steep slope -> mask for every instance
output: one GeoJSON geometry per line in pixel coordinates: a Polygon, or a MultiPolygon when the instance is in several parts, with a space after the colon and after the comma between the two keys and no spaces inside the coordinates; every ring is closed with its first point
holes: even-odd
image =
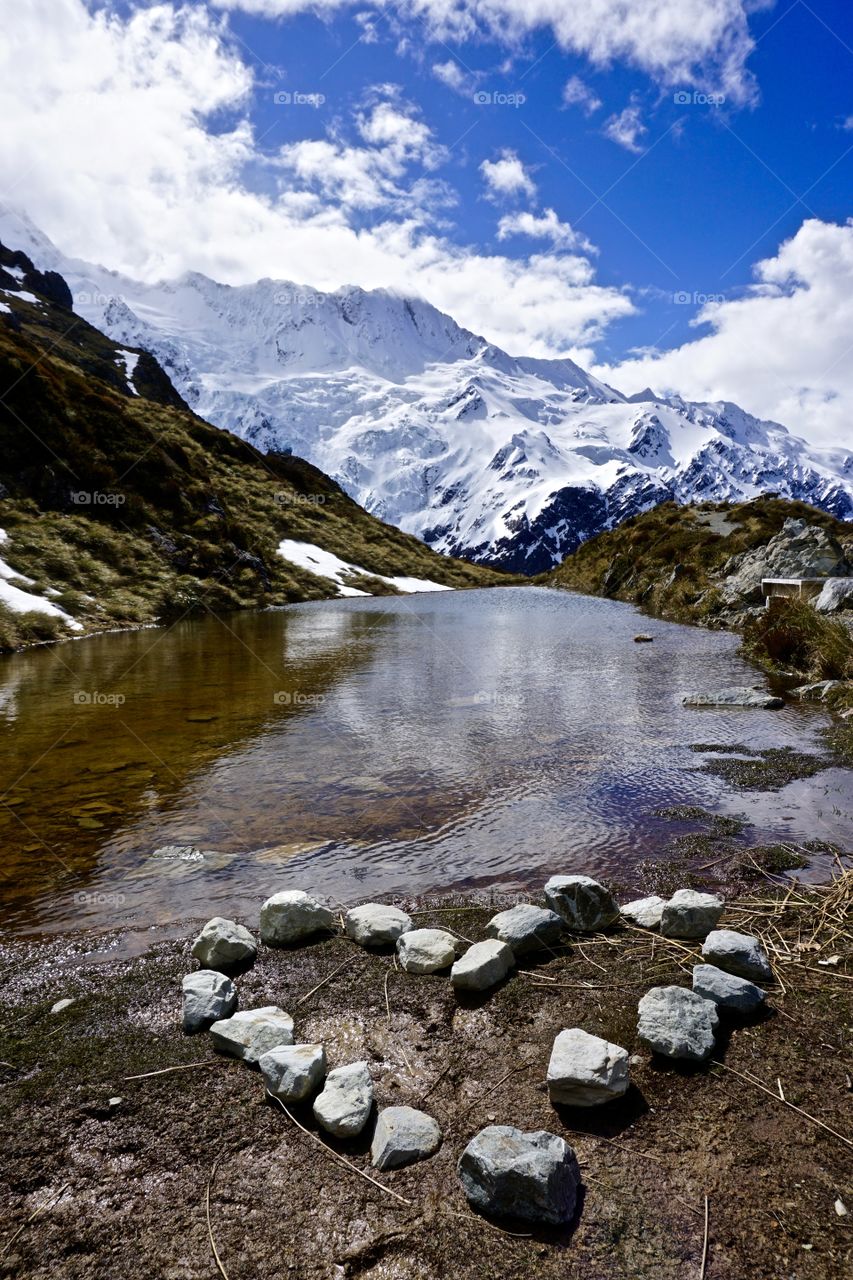
{"type": "Polygon", "coordinates": [[[193,415],[150,353],[113,342],[71,310],[71,295],[60,275],[38,272],[25,254],[0,248],[0,649],[76,631],[143,623],[202,609],[217,611],[347,594],[389,594],[414,590],[486,585],[499,579],[490,571],[440,556],[415,539],[367,514],[324,474],[297,456],[267,454],[193,415]]]}
{"type": "Polygon", "coordinates": [[[775,423],[758,420],[730,403],[697,404],[655,398],[651,391],[629,399],[589,375],[570,360],[514,359],[422,301],[354,287],[327,294],[273,279],[233,288],[196,274],[148,286],[79,261],[66,261],[34,227],[14,224],[41,265],[61,268],[71,284],[79,310],[118,342],[153,352],[194,411],[267,451],[288,446],[333,476],[363,507],[446,553],[531,574],[547,570],[590,536],[661,502],[738,501],[769,491],[811,503],[843,519],[853,518],[853,454],[850,449],[818,450],[775,423]]]}

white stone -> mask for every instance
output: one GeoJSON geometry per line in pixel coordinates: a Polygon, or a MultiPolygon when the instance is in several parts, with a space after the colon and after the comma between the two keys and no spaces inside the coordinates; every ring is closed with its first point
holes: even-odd
{"type": "Polygon", "coordinates": [[[497,914],[486,924],[486,934],[508,944],[516,956],[532,951],[550,948],[559,944],[564,926],[563,919],[556,912],[529,904],[519,904],[497,914]]]}
{"type": "Polygon", "coordinates": [[[751,981],[727,972],[710,964],[700,964],[693,967],[693,991],[704,999],[709,1000],[722,1007],[740,1012],[751,1012],[758,1008],[765,1000],[765,992],[751,981]]]}
{"type": "Polygon", "coordinates": [[[436,1152],[442,1139],[441,1131],[436,1121],[426,1113],[407,1106],[394,1106],[380,1110],[371,1146],[371,1158],[374,1168],[385,1170],[409,1164],[428,1157],[436,1152]]]}
{"type": "Polygon", "coordinates": [[[386,946],[396,943],[400,936],[414,927],[411,918],[399,908],[381,903],[368,903],[351,909],[346,913],[345,924],[347,935],[362,946],[371,947],[386,946]]]}
{"type": "Polygon", "coordinates": [[[654,987],[639,1002],[638,1034],[641,1041],[655,1052],[670,1058],[703,1061],[711,1054],[714,1046],[714,1034],[719,1022],[716,1005],[693,992],[676,986],[654,987]]]}
{"type": "Polygon", "coordinates": [[[455,936],[441,929],[424,928],[412,930],[401,935],[397,941],[397,954],[401,967],[408,972],[416,974],[429,974],[445,969],[452,965],[456,957],[458,944],[455,936]]]}
{"type": "Polygon", "coordinates": [[[183,980],[183,1029],[188,1035],[204,1030],[219,1019],[226,1018],[237,1008],[237,991],[229,978],[213,970],[201,970],[185,976],[183,980]]]}
{"type": "Polygon", "coordinates": [[[665,900],[656,895],[652,895],[641,899],[635,900],[621,907],[621,915],[631,923],[643,928],[652,929],[659,927],[665,900]]]}
{"type": "Polygon", "coordinates": [[[547,1074],[548,1091],[552,1103],[581,1107],[597,1106],[624,1095],[628,1087],[628,1054],[626,1050],[579,1028],[562,1030],[555,1038],[547,1074]]]}
{"type": "Polygon", "coordinates": [[[293,1103],[303,1101],[322,1084],[326,1071],[326,1058],[323,1046],[318,1044],[292,1044],[278,1046],[262,1054],[257,1061],[268,1091],[281,1101],[293,1103]]]}
{"type": "Polygon", "coordinates": [[[585,875],[557,876],[550,877],[544,888],[545,897],[551,907],[568,925],[570,929],[580,932],[594,932],[605,929],[619,919],[619,909],[609,891],[597,881],[585,875]]]}
{"type": "MultiPolygon", "coordinates": [[[[532,1222],[567,1225],[574,1217],[581,1176],[575,1153],[563,1138],[545,1131],[523,1132],[511,1126],[495,1125],[481,1130],[468,1144],[457,1162],[457,1173],[466,1196],[476,1210],[494,1217],[510,1217],[532,1222]]],[[[531,1266],[530,1275],[536,1275],[536,1268],[531,1266]]]]}
{"type": "Polygon", "coordinates": [[[336,1068],[328,1073],[323,1089],[314,1102],[313,1111],[315,1118],[322,1128],[337,1137],[355,1137],[363,1131],[370,1116],[374,1098],[374,1089],[367,1063],[362,1061],[336,1068]]]}
{"type": "Polygon", "coordinates": [[[293,1044],[293,1019],[277,1006],[266,1006],[237,1013],[231,1017],[214,1023],[210,1028],[213,1046],[219,1052],[254,1064],[263,1054],[276,1047],[293,1044]]]}
{"type": "Polygon", "coordinates": [[[501,981],[514,966],[515,960],[512,948],[496,939],[490,939],[472,945],[454,964],[451,970],[451,982],[455,989],[478,991],[486,990],[501,981]]]}
{"type": "Polygon", "coordinates": [[[257,944],[249,930],[234,921],[220,917],[214,917],[205,924],[195,941],[191,953],[205,969],[227,971],[251,964],[257,955],[257,944]]]}
{"type": "Polygon", "coordinates": [[[710,932],[706,938],[702,948],[702,957],[710,964],[740,977],[755,981],[772,981],[773,975],[767,954],[757,938],[732,930],[723,929],[710,932]]]}
{"type": "Polygon", "coordinates": [[[261,940],[266,946],[275,947],[293,945],[317,933],[332,930],[334,923],[334,915],[329,909],[301,890],[289,890],[275,894],[265,901],[260,911],[260,930],[261,940]]]}
{"type": "Polygon", "coordinates": [[[74,1004],[77,1001],[73,998],[64,998],[57,1001],[51,1008],[49,1012],[52,1014],[58,1014],[74,1004]]]}
{"type": "Polygon", "coordinates": [[[723,900],[715,895],[699,892],[689,889],[684,889],[676,892],[664,905],[660,925],[661,933],[667,936],[685,939],[704,939],[715,927],[724,909],[723,900]]]}

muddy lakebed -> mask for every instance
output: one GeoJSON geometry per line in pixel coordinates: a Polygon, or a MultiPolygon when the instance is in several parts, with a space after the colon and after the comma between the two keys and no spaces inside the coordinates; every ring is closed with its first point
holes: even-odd
{"type": "Polygon", "coordinates": [[[623,885],[640,885],[640,869],[673,861],[672,841],[697,830],[697,810],[724,824],[738,819],[748,846],[810,845],[805,874],[826,875],[831,860],[821,847],[851,844],[851,772],[831,766],[820,735],[829,718],[820,707],[791,703],[777,711],[683,708],[680,698],[691,689],[766,684],[764,676],[738,654],[738,637],[650,620],[622,603],[527,587],[326,602],[182,622],[170,628],[110,634],[0,659],[0,751],[4,794],[0,806],[0,883],[7,931],[27,937],[121,928],[169,936],[180,921],[219,913],[241,918],[274,890],[302,886],[344,905],[369,897],[479,890],[522,891],[554,871],[583,872],[623,885]],[[760,766],[746,788],[730,772],[740,759],[760,766]],[[634,644],[638,630],[652,634],[653,644],[634,644]],[[782,768],[761,770],[767,752],[782,768]]]}

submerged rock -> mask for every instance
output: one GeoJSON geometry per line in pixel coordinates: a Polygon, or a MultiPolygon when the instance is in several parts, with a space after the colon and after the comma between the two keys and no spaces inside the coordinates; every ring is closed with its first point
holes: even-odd
{"type": "Polygon", "coordinates": [[[371,1159],[374,1167],[383,1170],[401,1167],[431,1156],[440,1146],[442,1138],[440,1127],[434,1119],[426,1113],[407,1106],[392,1106],[380,1111],[371,1145],[371,1159]]]}
{"type": "Polygon", "coordinates": [[[260,913],[260,933],[262,942],[267,946],[276,947],[292,945],[317,933],[332,930],[334,923],[333,912],[302,890],[291,890],[278,893],[265,900],[260,913]]]}
{"type": "Polygon", "coordinates": [[[551,907],[568,925],[571,929],[580,932],[594,932],[605,929],[619,919],[619,909],[608,889],[590,877],[583,875],[560,875],[549,878],[544,887],[545,897],[551,907]]]}
{"type": "Polygon", "coordinates": [[[738,686],[715,691],[691,692],[683,696],[682,705],[693,707],[735,707],[765,709],[778,709],[784,707],[784,699],[761,689],[744,686],[738,686]]]}
{"type": "Polygon", "coordinates": [[[643,928],[653,929],[660,926],[665,900],[656,895],[652,895],[626,904],[621,907],[621,915],[631,923],[643,928]]]}
{"type": "Polygon", "coordinates": [[[185,1033],[192,1034],[206,1029],[218,1020],[228,1017],[237,1007],[237,991],[230,979],[215,970],[201,970],[185,976],[183,980],[183,1029],[185,1033]]]}
{"type": "Polygon", "coordinates": [[[703,893],[688,889],[683,889],[676,892],[665,904],[662,911],[660,925],[661,933],[667,936],[684,939],[704,939],[715,927],[724,909],[723,900],[715,895],[703,893]]]}
{"type": "Polygon", "coordinates": [[[276,1047],[262,1054],[257,1061],[268,1091],[281,1101],[293,1103],[303,1101],[321,1085],[326,1073],[326,1060],[324,1047],[318,1044],[289,1044],[276,1047]]]}
{"type": "Polygon", "coordinates": [[[362,946],[369,947],[385,946],[396,943],[402,934],[413,929],[413,922],[407,914],[398,908],[386,904],[376,903],[369,903],[351,909],[346,913],[345,924],[347,935],[362,946]]]}
{"type": "Polygon", "coordinates": [[[401,967],[408,972],[418,974],[427,974],[437,972],[452,965],[456,957],[458,944],[455,936],[443,930],[426,928],[413,930],[404,933],[397,939],[397,954],[401,967]]]}
{"type": "Polygon", "coordinates": [[[628,1086],[628,1052],[622,1048],[579,1028],[562,1030],[555,1038],[547,1073],[547,1086],[552,1103],[581,1107],[597,1106],[624,1095],[628,1086]]]}
{"type": "Polygon", "coordinates": [[[494,916],[486,925],[486,932],[489,936],[509,945],[516,956],[532,951],[546,949],[559,944],[564,926],[563,919],[554,911],[541,908],[531,904],[519,904],[494,916]]]}
{"type": "Polygon", "coordinates": [[[374,1089],[367,1063],[362,1061],[337,1068],[328,1073],[323,1090],[316,1099],[313,1106],[313,1114],[322,1128],[337,1137],[355,1137],[363,1131],[369,1119],[374,1099],[374,1089]]]}
{"type": "Polygon", "coordinates": [[[722,1007],[744,1013],[751,1012],[758,1008],[765,1001],[765,992],[751,981],[727,972],[710,964],[700,964],[693,967],[693,991],[704,999],[709,1000],[722,1007]]]}
{"type": "Polygon", "coordinates": [[[235,1013],[232,1017],[214,1023],[210,1028],[213,1047],[219,1052],[254,1064],[267,1051],[280,1046],[293,1044],[293,1019],[277,1006],[267,1006],[235,1013]]]}
{"type": "Polygon", "coordinates": [[[773,975],[767,954],[757,938],[733,930],[724,929],[711,931],[706,938],[702,948],[702,957],[711,965],[743,978],[758,981],[772,981],[773,975]]]}
{"type": "Polygon", "coordinates": [[[714,1034],[719,1022],[716,1004],[692,991],[674,986],[652,988],[639,1002],[638,1036],[642,1042],[657,1053],[670,1058],[703,1061],[712,1053],[715,1040],[714,1034]]]}
{"type": "Polygon", "coordinates": [[[462,990],[480,991],[488,989],[501,981],[514,966],[515,958],[512,950],[507,944],[496,939],[490,939],[472,945],[454,964],[451,970],[451,981],[454,988],[462,990]]]}
{"type": "Polygon", "coordinates": [[[494,1125],[481,1130],[466,1146],[457,1164],[457,1173],[466,1196],[475,1209],[493,1217],[513,1217],[526,1221],[559,1225],[569,1223],[574,1216],[581,1175],[574,1151],[560,1136],[544,1131],[524,1132],[514,1127],[494,1125]]]}
{"type": "Polygon", "coordinates": [[[257,944],[249,930],[231,920],[216,916],[205,924],[195,941],[191,953],[205,969],[227,971],[251,964],[257,956],[257,944]]]}

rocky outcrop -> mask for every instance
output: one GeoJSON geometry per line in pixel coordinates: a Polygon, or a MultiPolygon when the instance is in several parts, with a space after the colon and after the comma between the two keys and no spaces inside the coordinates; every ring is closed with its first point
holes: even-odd
{"type": "Polygon", "coordinates": [[[723,596],[731,603],[762,604],[761,581],[767,578],[802,578],[843,577],[852,571],[841,544],[818,525],[811,525],[804,520],[789,518],[784,523],[781,530],[763,546],[734,557],[725,566],[725,579],[722,585],[723,596]]]}

